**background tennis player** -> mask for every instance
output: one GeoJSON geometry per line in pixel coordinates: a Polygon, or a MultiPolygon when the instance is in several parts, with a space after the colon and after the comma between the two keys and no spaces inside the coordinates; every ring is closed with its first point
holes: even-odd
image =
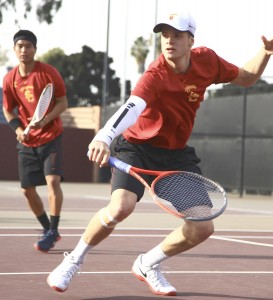
{"type": "Polygon", "coordinates": [[[62,146],[61,141],[63,130],[60,114],[66,109],[67,105],[66,90],[64,82],[58,71],[50,65],[34,60],[36,49],[37,39],[33,32],[26,30],[19,30],[14,36],[14,51],[19,61],[19,65],[6,74],[3,81],[3,112],[6,119],[10,126],[16,134],[17,142],[19,175],[21,183],[22,192],[26,198],[30,208],[42,226],[43,230],[42,238],[33,246],[38,250],[45,252],[49,251],[61,237],[58,231],[59,222],[63,199],[63,195],[60,184],[63,174],[61,162],[62,158],[62,146]],[[48,83],[52,83],[54,87],[54,94],[50,106],[46,115],[41,121],[31,124],[30,130],[29,134],[25,134],[24,130],[30,122],[35,111],[38,101],[43,90],[48,83]],[[36,186],[47,185],[48,191],[48,198],[50,210],[50,219],[45,211],[43,203],[36,190],[36,186]]]}

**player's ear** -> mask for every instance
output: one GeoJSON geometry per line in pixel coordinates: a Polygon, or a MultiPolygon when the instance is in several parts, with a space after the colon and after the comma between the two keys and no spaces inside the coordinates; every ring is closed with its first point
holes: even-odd
{"type": "Polygon", "coordinates": [[[194,38],[190,33],[189,35],[189,47],[192,47],[194,44],[194,38]]]}

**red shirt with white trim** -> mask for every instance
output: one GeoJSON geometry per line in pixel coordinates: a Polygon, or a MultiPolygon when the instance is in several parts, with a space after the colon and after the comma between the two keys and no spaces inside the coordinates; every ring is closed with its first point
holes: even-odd
{"type": "Polygon", "coordinates": [[[139,80],[136,86],[132,91],[132,95],[138,96],[146,101],[147,105],[135,124],[125,131],[122,135],[130,142],[140,144],[145,143],[155,147],[170,149],[182,149],[185,147],[193,129],[196,112],[204,98],[205,91],[211,84],[226,83],[235,79],[238,75],[239,71],[238,67],[226,61],[220,57],[212,50],[205,47],[199,47],[191,50],[191,64],[186,73],[182,73],[176,74],[168,64],[162,53],[149,67],[139,80]]]}
{"type": "MultiPolygon", "coordinates": [[[[14,68],[5,75],[3,82],[3,106],[9,111],[13,111],[16,107],[18,110],[18,117],[25,128],[28,125],[30,121],[27,119],[32,117],[36,108],[40,95],[47,84],[51,82],[54,86],[54,94],[48,111],[51,111],[56,102],[55,98],[61,97],[66,95],[66,90],[64,82],[58,71],[51,65],[36,61],[33,71],[28,76],[22,77],[19,73],[19,68],[18,66],[14,68]]],[[[23,143],[27,146],[34,147],[42,145],[51,141],[61,134],[63,130],[62,122],[60,117],[57,117],[41,129],[31,130],[29,134],[29,140],[23,143]]]]}

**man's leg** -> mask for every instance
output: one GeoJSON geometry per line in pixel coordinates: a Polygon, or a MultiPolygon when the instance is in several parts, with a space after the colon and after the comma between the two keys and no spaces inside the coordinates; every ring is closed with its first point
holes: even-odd
{"type": "Polygon", "coordinates": [[[71,253],[65,257],[62,263],[50,273],[47,280],[48,284],[56,291],[63,292],[68,288],[71,281],[74,276],[78,271],[83,263],[88,251],[98,244],[103,240],[109,236],[114,229],[117,223],[121,222],[133,212],[137,201],[137,197],[134,193],[120,189],[113,192],[109,205],[96,213],[87,226],[86,229],[77,245],[71,253]]]}
{"type": "Polygon", "coordinates": [[[198,222],[190,221],[186,221],[184,225],[178,228],[173,231],[163,240],[162,245],[162,249],[164,253],[169,256],[173,256],[186,251],[196,246],[206,240],[214,231],[214,226],[212,221],[198,222]]]}
{"type": "Polygon", "coordinates": [[[161,295],[176,295],[176,289],[168,282],[160,271],[159,265],[168,258],[190,249],[196,246],[207,239],[213,232],[213,221],[201,222],[192,222],[186,221],[184,225],[171,232],[163,241],[163,242],[145,254],[139,256],[134,263],[132,270],[135,276],[142,281],[146,282],[154,294],[161,295]]]}
{"type": "Polygon", "coordinates": [[[46,178],[47,185],[48,191],[48,198],[50,211],[50,215],[53,216],[60,216],[63,202],[63,193],[61,187],[61,177],[56,175],[47,175],[46,178]]]}
{"type": "Polygon", "coordinates": [[[49,230],[45,233],[44,237],[36,243],[34,245],[35,249],[43,252],[47,252],[55,246],[56,242],[61,239],[60,233],[59,235],[58,229],[63,200],[63,195],[60,184],[61,179],[60,176],[54,175],[46,175],[46,179],[48,191],[48,197],[50,213],[50,226],[49,230]]]}
{"type": "Polygon", "coordinates": [[[50,222],[44,208],[43,202],[37,192],[35,187],[28,187],[26,188],[22,188],[22,191],[24,195],[31,210],[34,214],[42,226],[45,233],[50,227],[50,222]]]}

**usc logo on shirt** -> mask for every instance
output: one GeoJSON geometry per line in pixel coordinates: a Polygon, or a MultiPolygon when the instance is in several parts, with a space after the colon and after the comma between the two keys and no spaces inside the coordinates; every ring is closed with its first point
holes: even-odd
{"type": "Polygon", "coordinates": [[[197,89],[196,85],[188,85],[185,87],[185,91],[188,95],[188,101],[190,102],[194,102],[198,101],[199,96],[200,95],[196,93],[195,90],[197,89]]]}
{"type": "Polygon", "coordinates": [[[28,102],[33,102],[34,100],[33,90],[33,86],[27,85],[29,86],[25,86],[20,88],[20,92],[24,94],[25,98],[27,101],[28,102]]]}

